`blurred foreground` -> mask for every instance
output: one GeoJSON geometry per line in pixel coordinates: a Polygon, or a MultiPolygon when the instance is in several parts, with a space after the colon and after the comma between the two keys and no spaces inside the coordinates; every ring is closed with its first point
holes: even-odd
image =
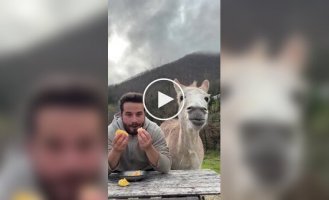
{"type": "Polygon", "coordinates": [[[328,95],[329,87],[328,59],[329,45],[328,30],[322,28],[328,25],[326,7],[327,3],[323,1],[301,1],[295,2],[277,1],[273,2],[255,1],[222,1],[221,76],[221,152],[222,196],[224,200],[240,200],[323,199],[329,199],[329,178],[328,147],[329,143],[328,110],[329,106],[328,95]]]}
{"type": "Polygon", "coordinates": [[[98,101],[106,100],[107,72],[107,1],[74,0],[64,1],[48,1],[31,0],[22,2],[15,1],[1,1],[0,36],[1,40],[0,51],[0,160],[0,199],[106,199],[106,189],[103,180],[107,172],[104,138],[106,134],[105,125],[101,121],[106,119],[106,104],[99,120],[95,114],[99,112],[90,111],[98,101]],[[96,87],[104,97],[98,97],[84,89],[90,87],[90,80],[96,80],[96,87]],[[41,105],[33,116],[25,117],[33,101],[41,101],[36,105],[41,105]],[[39,93],[49,97],[42,100],[36,100],[39,93]],[[29,130],[26,125],[29,119],[35,128],[29,130]],[[55,84],[59,91],[52,94],[52,89],[55,84]],[[75,85],[79,85],[79,90],[70,87],[75,85]],[[70,101],[77,97],[81,100],[70,101]],[[90,98],[95,99],[89,103],[90,98]],[[88,123],[83,121],[87,119],[88,123]]]}

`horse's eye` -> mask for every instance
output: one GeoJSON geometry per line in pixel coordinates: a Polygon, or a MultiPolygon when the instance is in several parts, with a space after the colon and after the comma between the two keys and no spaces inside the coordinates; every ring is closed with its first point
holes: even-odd
{"type": "Polygon", "coordinates": [[[209,102],[209,97],[206,97],[204,98],[206,102],[209,102]]]}
{"type": "Polygon", "coordinates": [[[180,99],[180,101],[183,101],[184,98],[181,94],[180,99]]]}

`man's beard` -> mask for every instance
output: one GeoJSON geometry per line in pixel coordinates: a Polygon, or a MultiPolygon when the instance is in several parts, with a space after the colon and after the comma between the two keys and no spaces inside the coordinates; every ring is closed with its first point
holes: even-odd
{"type": "Polygon", "coordinates": [[[123,123],[125,130],[129,133],[127,134],[133,135],[137,135],[138,132],[137,131],[138,128],[143,127],[143,123],[139,124],[141,123],[133,123],[130,125],[126,125],[128,124],[123,123]]]}

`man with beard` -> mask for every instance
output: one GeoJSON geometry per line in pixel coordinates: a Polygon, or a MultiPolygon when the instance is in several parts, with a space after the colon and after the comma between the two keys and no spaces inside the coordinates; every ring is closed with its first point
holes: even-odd
{"type": "Polygon", "coordinates": [[[142,94],[132,92],[123,95],[119,101],[120,113],[117,113],[108,128],[108,146],[109,152],[108,156],[109,168],[110,173],[114,171],[141,170],[151,170],[153,169],[166,174],[171,168],[171,159],[164,135],[162,131],[158,125],[146,118],[143,103],[143,99],[142,94]],[[116,135],[115,132],[120,129],[125,130],[129,135],[120,134],[116,135]],[[142,131],[138,131],[136,130],[142,127],[142,131]]]}
{"type": "Polygon", "coordinates": [[[106,185],[105,175],[107,171],[103,161],[106,161],[106,119],[107,119],[105,91],[101,90],[99,86],[92,81],[60,77],[55,79],[50,79],[46,82],[42,82],[41,87],[34,91],[26,109],[25,126],[26,139],[24,145],[24,154],[20,157],[14,157],[19,161],[19,164],[13,165],[6,171],[7,177],[6,181],[2,185],[6,187],[4,193],[0,195],[0,199],[30,199],[65,200],[77,200],[90,198],[94,200],[107,199],[105,188],[102,186],[106,185]],[[27,174],[31,175],[26,180],[27,174]],[[23,162],[24,158],[26,158],[26,162],[23,162]]]}

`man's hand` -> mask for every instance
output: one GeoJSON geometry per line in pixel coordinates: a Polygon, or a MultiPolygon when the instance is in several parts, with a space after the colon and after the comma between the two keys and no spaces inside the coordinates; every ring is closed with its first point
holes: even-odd
{"type": "Polygon", "coordinates": [[[129,137],[125,135],[121,134],[120,135],[116,135],[113,141],[112,148],[113,149],[109,152],[108,159],[109,166],[112,170],[113,169],[118,165],[122,152],[127,148],[128,142],[129,137]]]}
{"type": "Polygon", "coordinates": [[[153,141],[151,135],[144,129],[140,129],[142,130],[138,131],[138,137],[139,147],[143,150],[144,150],[148,158],[150,163],[154,166],[157,167],[157,164],[160,156],[159,152],[155,149],[153,145],[153,141]]]}
{"type": "Polygon", "coordinates": [[[144,129],[143,128],[140,132],[139,130],[138,137],[139,146],[142,150],[146,151],[149,150],[152,146],[152,139],[149,133],[144,129]]]}
{"type": "Polygon", "coordinates": [[[125,135],[121,134],[117,135],[116,135],[113,141],[113,150],[117,152],[122,153],[126,148],[128,144],[128,141],[129,137],[125,135]]]}

